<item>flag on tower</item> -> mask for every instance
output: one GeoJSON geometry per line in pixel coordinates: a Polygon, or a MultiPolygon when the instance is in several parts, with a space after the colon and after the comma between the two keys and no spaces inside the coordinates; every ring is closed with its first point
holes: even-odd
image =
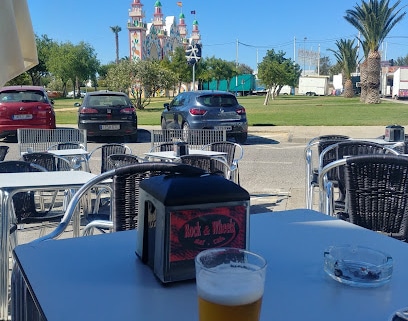
{"type": "Polygon", "coordinates": [[[177,2],[177,6],[182,7],[182,2],[177,2]]]}
{"type": "Polygon", "coordinates": [[[196,12],[197,11],[193,10],[192,9],[191,14],[196,14],[196,12]]]}

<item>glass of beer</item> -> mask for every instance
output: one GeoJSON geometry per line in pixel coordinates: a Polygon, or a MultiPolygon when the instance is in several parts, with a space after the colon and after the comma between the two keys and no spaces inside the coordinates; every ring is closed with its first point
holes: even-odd
{"type": "Polygon", "coordinates": [[[196,274],[196,280],[198,296],[199,321],[259,321],[260,317],[262,299],[264,290],[265,277],[267,264],[265,259],[254,253],[242,249],[232,248],[215,248],[202,251],[197,255],[195,260],[196,274]]]}

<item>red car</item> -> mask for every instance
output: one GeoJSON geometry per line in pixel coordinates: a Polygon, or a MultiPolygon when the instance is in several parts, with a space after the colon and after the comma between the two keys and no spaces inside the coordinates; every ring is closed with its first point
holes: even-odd
{"type": "Polygon", "coordinates": [[[49,99],[46,92],[42,86],[7,86],[0,89],[0,138],[8,136],[15,136],[18,128],[29,128],[52,129],[56,129],[56,120],[53,105],[53,101],[49,99]]]}

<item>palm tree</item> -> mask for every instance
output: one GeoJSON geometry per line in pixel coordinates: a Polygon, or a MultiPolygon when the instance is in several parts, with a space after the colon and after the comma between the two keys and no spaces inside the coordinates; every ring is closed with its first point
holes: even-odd
{"type": "Polygon", "coordinates": [[[360,6],[355,5],[354,10],[346,10],[346,16],[343,17],[358,30],[364,38],[369,50],[367,58],[367,95],[364,103],[380,103],[380,97],[379,93],[380,85],[381,61],[381,56],[379,52],[379,46],[396,24],[405,16],[406,12],[400,13],[403,8],[397,9],[401,1],[399,0],[390,7],[389,0],[371,0],[365,1],[363,0],[360,6]]]}
{"type": "Polygon", "coordinates": [[[364,55],[364,59],[362,63],[360,65],[360,86],[361,90],[360,95],[360,102],[365,103],[365,102],[367,95],[367,90],[368,86],[367,81],[367,61],[369,50],[366,40],[362,41],[359,40],[363,50],[364,55]]]}
{"type": "Polygon", "coordinates": [[[351,73],[355,70],[357,66],[358,52],[358,47],[354,45],[354,40],[347,40],[341,39],[336,41],[337,51],[330,49],[334,54],[338,64],[342,67],[342,72],[345,79],[344,88],[344,98],[351,98],[354,96],[353,85],[351,78],[351,73]]]}
{"type": "Polygon", "coordinates": [[[115,35],[116,54],[116,64],[120,63],[119,62],[119,42],[118,33],[122,30],[120,26],[110,26],[110,27],[112,31],[115,35]]]}

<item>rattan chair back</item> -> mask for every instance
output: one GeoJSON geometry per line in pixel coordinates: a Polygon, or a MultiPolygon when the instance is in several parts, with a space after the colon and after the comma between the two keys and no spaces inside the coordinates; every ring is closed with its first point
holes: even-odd
{"type": "Polygon", "coordinates": [[[215,174],[222,176],[229,179],[230,168],[226,162],[220,158],[204,155],[184,155],[179,157],[179,161],[183,164],[190,165],[204,170],[208,173],[215,174]]]}
{"type": "Polygon", "coordinates": [[[142,163],[144,160],[135,155],[129,154],[113,154],[108,156],[108,160],[113,167],[113,168],[117,168],[129,165],[140,163],[142,163]]]}
{"type": "Polygon", "coordinates": [[[345,180],[347,200],[347,205],[346,209],[350,222],[374,231],[378,231],[403,241],[407,241],[408,233],[408,160],[405,156],[383,155],[367,155],[348,158],[344,167],[345,171],[345,180]]]}
{"type": "Polygon", "coordinates": [[[113,154],[130,154],[132,153],[131,148],[124,144],[112,143],[110,144],[105,144],[100,146],[96,148],[90,153],[89,158],[96,154],[97,151],[100,151],[101,155],[101,160],[100,173],[103,173],[109,170],[113,169],[113,165],[109,162],[108,157],[109,156],[113,154]]]}

